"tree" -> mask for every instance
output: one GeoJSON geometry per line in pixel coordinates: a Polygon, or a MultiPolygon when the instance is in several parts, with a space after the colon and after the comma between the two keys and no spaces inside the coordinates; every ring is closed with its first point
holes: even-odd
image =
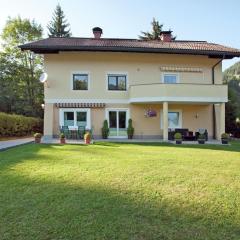
{"type": "Polygon", "coordinates": [[[52,21],[51,20],[47,27],[49,31],[49,37],[70,37],[71,35],[69,24],[65,18],[64,12],[62,10],[61,6],[58,4],[56,7],[55,12],[54,10],[52,21]]]}
{"type": "Polygon", "coordinates": [[[12,112],[25,115],[34,116],[42,116],[43,112],[41,108],[41,103],[43,103],[43,86],[39,81],[39,77],[42,72],[42,58],[39,56],[35,56],[32,52],[28,51],[22,52],[18,47],[18,46],[27,42],[38,40],[42,38],[42,27],[34,21],[30,21],[29,19],[22,19],[19,17],[8,19],[2,33],[3,44],[2,45],[3,51],[0,56],[0,65],[1,63],[0,72],[1,73],[0,80],[0,94],[1,108],[0,110],[12,113],[12,112]]]}
{"type": "MultiPolygon", "coordinates": [[[[155,20],[155,18],[153,18],[153,21],[151,23],[152,28],[151,32],[143,32],[145,31],[140,32],[144,35],[140,35],[139,38],[143,40],[158,40],[160,39],[160,35],[162,31],[163,25],[164,24],[160,24],[159,21],[155,20]]],[[[176,38],[177,37],[172,37],[172,40],[175,40],[176,38]]]]}

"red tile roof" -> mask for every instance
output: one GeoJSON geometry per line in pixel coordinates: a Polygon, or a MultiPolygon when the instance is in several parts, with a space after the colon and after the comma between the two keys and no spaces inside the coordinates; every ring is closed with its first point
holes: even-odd
{"type": "Polygon", "coordinates": [[[61,51],[103,51],[126,52],[136,52],[159,53],[164,53],[187,54],[206,55],[216,57],[224,57],[229,58],[236,57],[240,56],[240,50],[233,48],[217,44],[211,43],[204,41],[181,41],[177,40],[169,42],[163,42],[159,40],[152,41],[148,40],[128,39],[117,39],[103,38],[99,39],[89,38],[76,38],[72,37],[68,38],[57,38],[49,38],[37,41],[19,46],[22,50],[30,50],[36,53],[53,53],[61,51]]]}

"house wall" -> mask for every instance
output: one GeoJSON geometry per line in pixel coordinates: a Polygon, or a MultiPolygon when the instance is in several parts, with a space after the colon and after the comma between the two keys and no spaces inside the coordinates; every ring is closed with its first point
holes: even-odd
{"type": "MultiPolygon", "coordinates": [[[[159,138],[163,136],[163,131],[161,125],[162,104],[107,104],[106,108],[128,108],[130,112],[130,117],[133,121],[133,125],[135,129],[135,138],[159,138]],[[157,112],[157,116],[155,117],[148,118],[144,116],[145,111],[149,109],[153,109],[157,112]]],[[[210,137],[214,136],[213,135],[212,114],[212,105],[199,105],[169,104],[169,110],[182,110],[182,128],[187,128],[191,131],[196,132],[200,128],[207,128],[210,137]],[[196,119],[196,114],[198,116],[196,119]]],[[[95,108],[91,108],[91,126],[96,137],[101,137],[101,130],[103,123],[105,119],[105,108],[95,108]]],[[[53,135],[58,137],[59,133],[59,108],[54,107],[53,126],[53,135]]]]}
{"type": "MultiPolygon", "coordinates": [[[[135,131],[135,137],[158,137],[163,135],[163,131],[160,127],[160,121],[162,106],[161,102],[155,104],[149,103],[129,104],[129,90],[124,92],[114,91],[107,91],[107,72],[127,73],[128,77],[128,85],[161,83],[163,71],[160,69],[164,66],[170,66],[194,68],[201,68],[203,72],[179,72],[180,83],[192,84],[212,84],[212,67],[217,61],[217,59],[212,59],[205,56],[178,55],[170,54],[111,53],[84,52],[74,53],[46,54],[44,57],[45,70],[48,74],[48,88],[45,84],[45,99],[44,136],[59,135],[59,109],[52,103],[63,102],[71,102],[82,101],[101,102],[106,103],[106,108],[129,108],[135,131]],[[90,88],[88,91],[75,91],[71,90],[72,73],[76,72],[89,72],[90,88]],[[145,110],[151,108],[157,111],[157,117],[149,118],[144,117],[145,110]]],[[[212,103],[196,103],[186,104],[180,103],[169,103],[169,110],[176,109],[182,111],[183,127],[195,132],[200,128],[207,128],[210,137],[213,136],[212,103]]],[[[91,108],[91,124],[94,129],[94,134],[101,137],[101,130],[105,114],[105,108],[91,108]]],[[[224,113],[217,108],[216,115],[218,119],[217,124],[217,131],[218,135],[223,131],[224,113]]],[[[215,84],[222,84],[221,63],[215,68],[215,84]]],[[[196,87],[190,91],[189,95],[193,96],[198,93],[201,92],[203,99],[205,92],[200,90],[198,85],[196,87]]],[[[223,96],[222,89],[218,95],[223,96]]],[[[177,93],[181,96],[181,88],[177,93]]]]}
{"type": "MultiPolygon", "coordinates": [[[[48,83],[49,87],[45,89],[45,102],[54,102],[54,100],[65,99],[106,99],[110,100],[115,99],[122,100],[122,102],[126,101],[129,97],[129,91],[122,92],[116,91],[107,91],[107,72],[127,73],[128,77],[128,85],[145,83],[143,84],[162,83],[162,72],[161,67],[166,66],[201,68],[203,72],[179,72],[180,80],[181,83],[199,84],[212,84],[212,75],[211,68],[217,61],[216,59],[212,59],[205,56],[178,55],[168,54],[118,53],[110,53],[81,52],[77,53],[46,54],[44,57],[45,59],[45,70],[48,74],[48,83]],[[77,91],[71,90],[72,72],[88,72],[90,80],[90,89],[87,91],[77,91]]],[[[220,63],[215,69],[216,84],[222,84],[221,65],[220,63]]]]}

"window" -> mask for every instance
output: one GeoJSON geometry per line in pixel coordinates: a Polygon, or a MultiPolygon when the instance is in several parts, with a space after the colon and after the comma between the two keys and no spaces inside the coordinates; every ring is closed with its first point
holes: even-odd
{"type": "MultiPolygon", "coordinates": [[[[169,110],[168,113],[168,128],[173,129],[178,128],[182,128],[182,111],[180,110],[169,110]]],[[[161,118],[160,116],[161,124],[161,128],[163,128],[163,113],[161,110],[161,118]]]]}
{"type": "Polygon", "coordinates": [[[163,77],[163,82],[169,84],[179,83],[178,82],[178,75],[176,74],[164,74],[163,77]]]}
{"type": "Polygon", "coordinates": [[[73,88],[71,89],[76,90],[88,90],[88,74],[73,74],[73,88]]]}
{"type": "Polygon", "coordinates": [[[74,124],[74,112],[64,112],[64,126],[73,126],[74,124]]]}
{"type": "Polygon", "coordinates": [[[168,124],[169,128],[179,128],[180,126],[180,112],[168,112],[168,124]]]}
{"type": "Polygon", "coordinates": [[[60,121],[60,126],[65,126],[77,128],[79,126],[87,128],[85,129],[89,129],[91,128],[90,115],[90,109],[88,108],[80,108],[82,109],[76,108],[63,108],[65,109],[60,109],[59,113],[60,121]]]}
{"type": "Polygon", "coordinates": [[[109,74],[108,77],[108,90],[125,91],[126,91],[126,85],[127,79],[126,75],[121,75],[109,74]]]}

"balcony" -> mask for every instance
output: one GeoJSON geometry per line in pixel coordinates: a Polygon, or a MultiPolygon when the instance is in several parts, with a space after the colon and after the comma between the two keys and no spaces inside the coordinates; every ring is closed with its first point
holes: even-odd
{"type": "Polygon", "coordinates": [[[227,85],[222,85],[200,84],[184,84],[179,83],[175,84],[169,84],[158,83],[154,84],[145,84],[131,85],[129,91],[129,97],[131,103],[144,103],[148,102],[153,103],[168,101],[166,102],[199,103],[222,103],[228,101],[228,96],[227,85]]]}

